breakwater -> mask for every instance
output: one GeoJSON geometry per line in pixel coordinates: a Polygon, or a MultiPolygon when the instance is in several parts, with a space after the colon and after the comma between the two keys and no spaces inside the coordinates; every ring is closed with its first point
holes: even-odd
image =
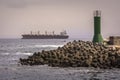
{"type": "Polygon", "coordinates": [[[109,48],[102,44],[94,43],[87,41],[83,41],[79,40],[77,41],[69,42],[65,45],[63,47],[59,47],[55,50],[45,51],[44,50],[40,52],[35,52],[32,56],[28,56],[28,58],[24,59],[20,58],[20,63],[23,65],[42,65],[46,64],[53,67],[89,67],[102,68],[106,69],[104,68],[120,68],[120,52],[116,49],[109,48]]]}

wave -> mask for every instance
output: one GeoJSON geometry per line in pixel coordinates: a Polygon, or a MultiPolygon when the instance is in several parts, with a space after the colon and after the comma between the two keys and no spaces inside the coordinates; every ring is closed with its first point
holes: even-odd
{"type": "Polygon", "coordinates": [[[15,53],[15,55],[32,55],[34,53],[26,53],[19,52],[15,53]]]}
{"type": "Polygon", "coordinates": [[[52,47],[57,48],[58,47],[62,47],[64,45],[35,45],[35,47],[43,47],[41,48],[52,47]]]}
{"type": "Polygon", "coordinates": [[[2,55],[29,55],[27,56],[34,54],[32,53],[27,53],[21,52],[17,52],[15,53],[0,53],[2,55]]]}
{"type": "Polygon", "coordinates": [[[1,53],[1,55],[9,55],[11,53],[1,53]]]}

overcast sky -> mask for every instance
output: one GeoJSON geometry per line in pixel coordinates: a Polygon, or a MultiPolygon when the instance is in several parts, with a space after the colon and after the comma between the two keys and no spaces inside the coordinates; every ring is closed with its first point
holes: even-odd
{"type": "Polygon", "coordinates": [[[102,30],[102,34],[104,38],[108,37],[111,35],[119,35],[120,37],[120,0],[0,0],[0,38],[21,38],[21,34],[25,33],[29,33],[31,31],[37,32],[38,30],[42,33],[44,33],[44,31],[52,32],[54,29],[55,33],[59,33],[61,31],[66,30],[68,34],[69,34],[71,38],[91,38],[92,40],[93,34],[93,11],[96,10],[101,10],[102,12],[102,21],[101,26],[102,30]]]}

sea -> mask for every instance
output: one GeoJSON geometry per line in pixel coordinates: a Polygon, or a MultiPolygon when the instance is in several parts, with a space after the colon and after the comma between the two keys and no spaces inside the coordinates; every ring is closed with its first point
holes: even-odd
{"type": "MultiPolygon", "coordinates": [[[[115,68],[111,69],[102,69],[96,68],[78,67],[74,68],[70,67],[66,68],[55,67],[51,67],[47,65],[40,65],[32,66],[20,65],[19,60],[19,58],[26,58],[31,55],[35,52],[40,52],[43,50],[47,50],[45,51],[57,49],[58,47],[62,47],[64,45],[68,42],[71,42],[77,39],[0,39],[0,80],[120,80],[120,69],[115,68]]],[[[83,40],[88,40],[86,39],[80,39],[83,40]]]]}

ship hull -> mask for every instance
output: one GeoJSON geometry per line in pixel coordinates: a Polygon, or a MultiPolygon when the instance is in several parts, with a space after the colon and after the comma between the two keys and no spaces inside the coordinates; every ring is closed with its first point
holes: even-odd
{"type": "Polygon", "coordinates": [[[68,39],[70,37],[67,35],[22,35],[22,39],[68,39]]]}

